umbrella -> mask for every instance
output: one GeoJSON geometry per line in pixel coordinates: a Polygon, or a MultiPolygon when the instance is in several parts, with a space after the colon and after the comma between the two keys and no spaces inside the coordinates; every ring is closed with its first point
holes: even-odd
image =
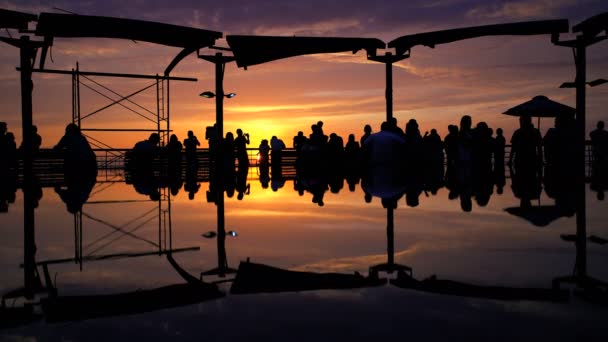
{"type": "Polygon", "coordinates": [[[510,214],[516,216],[520,217],[526,220],[536,226],[540,227],[544,227],[548,225],[552,222],[561,217],[572,216],[571,214],[555,205],[540,205],[542,206],[520,207],[511,207],[503,209],[510,214]]]}
{"type": "Polygon", "coordinates": [[[538,126],[540,126],[540,117],[574,116],[576,109],[552,100],[545,96],[540,95],[535,97],[528,101],[523,103],[509,109],[505,112],[503,114],[514,116],[525,116],[538,117],[538,126]]]}

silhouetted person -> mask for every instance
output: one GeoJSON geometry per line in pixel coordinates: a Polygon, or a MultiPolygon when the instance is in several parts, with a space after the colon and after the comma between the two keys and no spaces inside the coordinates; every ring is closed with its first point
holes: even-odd
{"type": "Polygon", "coordinates": [[[181,167],[182,155],[182,149],[183,147],[177,136],[174,134],[172,134],[167,145],[168,160],[170,168],[176,169],[181,167]]]}
{"type": "Polygon", "coordinates": [[[604,121],[598,121],[595,131],[594,129],[590,134],[591,142],[593,150],[593,158],[594,164],[605,166],[608,162],[608,132],[604,128],[604,121]]]}
{"type": "Polygon", "coordinates": [[[343,139],[335,133],[331,133],[328,143],[328,147],[329,157],[328,161],[334,166],[341,165],[342,160],[342,156],[344,149],[343,139]]]}
{"type": "Polygon", "coordinates": [[[399,159],[404,155],[405,147],[405,139],[402,137],[390,131],[389,123],[383,122],[381,126],[381,131],[373,134],[367,139],[362,147],[363,157],[365,163],[368,167],[397,168],[404,163],[399,159]]]}
{"type": "Polygon", "coordinates": [[[312,133],[310,134],[309,139],[309,143],[314,146],[320,148],[321,148],[327,143],[328,139],[328,138],[323,132],[321,127],[317,124],[311,126],[312,133]]]}
{"type": "Polygon", "coordinates": [[[432,129],[430,135],[423,137],[425,169],[424,167],[424,177],[425,189],[430,191],[434,194],[436,194],[437,190],[443,186],[444,180],[444,145],[440,137],[435,129],[432,129]]]}
{"type": "Polygon", "coordinates": [[[370,125],[368,124],[367,123],[364,127],[364,134],[360,139],[360,144],[362,148],[364,144],[367,139],[368,138],[369,138],[372,133],[372,129],[370,125]]]}
{"type": "Polygon", "coordinates": [[[307,141],[307,138],[304,136],[302,131],[298,131],[298,133],[293,139],[293,147],[296,151],[297,153],[297,155],[299,158],[302,148],[307,141]]]}
{"type": "MultiPolygon", "coordinates": [[[[8,130],[7,123],[5,122],[0,122],[0,139],[3,139],[4,138],[6,133],[7,133],[7,128],[8,130]]],[[[1,143],[1,140],[0,141],[1,143]]]]}
{"type": "Polygon", "coordinates": [[[422,137],[420,133],[418,124],[415,119],[410,119],[406,125],[405,135],[406,149],[405,158],[406,166],[409,172],[417,172],[423,169],[423,142],[422,137]]]}
{"type": "Polygon", "coordinates": [[[608,186],[608,132],[604,130],[604,121],[598,121],[596,130],[592,131],[590,135],[593,152],[592,174],[591,181],[591,189],[597,192],[597,196],[598,200],[604,200],[604,193],[608,186]]]}
{"type": "Polygon", "coordinates": [[[259,155],[259,165],[260,169],[263,168],[268,168],[269,164],[270,151],[270,147],[267,139],[263,139],[260,144],[258,153],[259,155]]]}
{"type": "Polygon", "coordinates": [[[494,162],[494,170],[504,169],[505,159],[505,149],[506,141],[504,137],[502,128],[498,128],[496,131],[496,136],[494,139],[494,148],[493,152],[494,162]]]}
{"type": "Polygon", "coordinates": [[[468,115],[464,115],[461,119],[460,123],[458,145],[458,161],[459,167],[471,168],[472,164],[473,154],[473,134],[471,129],[472,125],[472,118],[468,115]]]}
{"type": "MultiPolygon", "coordinates": [[[[183,145],[185,149],[186,156],[186,160],[188,164],[197,164],[197,156],[196,154],[198,146],[200,146],[200,143],[197,137],[193,133],[190,129],[187,134],[187,138],[184,141],[183,145]]],[[[208,137],[211,150],[211,144],[216,143],[215,142],[210,141],[214,139],[208,137]]]]}
{"type": "Polygon", "coordinates": [[[3,177],[14,170],[16,171],[17,163],[17,157],[15,141],[13,133],[7,132],[7,124],[4,122],[0,122],[0,177],[3,177]]]}
{"type": "Polygon", "coordinates": [[[158,145],[160,141],[160,136],[156,133],[152,133],[147,140],[140,141],[135,144],[131,152],[131,157],[133,162],[136,169],[152,168],[154,160],[157,156],[159,151],[158,149],[158,145]]]}
{"type": "Polygon", "coordinates": [[[71,176],[77,176],[83,172],[96,172],[97,168],[96,157],[87,140],[81,133],[80,128],[72,123],[66,126],[65,133],[58,143],[53,149],[65,150],[64,161],[64,171],[67,178],[71,176]]]}
{"type": "Polygon", "coordinates": [[[205,134],[205,138],[208,142],[209,148],[209,160],[210,168],[212,169],[214,164],[217,159],[218,136],[217,131],[217,125],[215,124],[212,126],[207,126],[205,134]]]}
{"type": "Polygon", "coordinates": [[[540,162],[542,154],[541,140],[540,132],[533,125],[530,116],[523,116],[519,118],[520,124],[520,128],[515,131],[511,139],[512,148],[509,161],[509,164],[514,166],[515,169],[536,168],[540,166],[540,162]]]}
{"type": "Polygon", "coordinates": [[[6,132],[4,139],[4,145],[2,153],[4,156],[0,161],[4,164],[0,167],[5,169],[6,171],[11,170],[16,171],[18,166],[18,161],[16,144],[14,134],[11,132],[6,132]]]}
{"type": "Polygon", "coordinates": [[[270,144],[272,153],[271,158],[272,156],[272,166],[273,168],[278,167],[280,168],[282,164],[282,150],[285,149],[285,145],[283,141],[275,136],[274,135],[271,139],[270,144]]]}
{"type": "Polygon", "coordinates": [[[399,135],[402,136],[404,135],[404,132],[398,125],[397,119],[395,117],[391,117],[389,121],[389,130],[394,133],[399,135]]]}
{"type": "Polygon", "coordinates": [[[459,137],[458,126],[454,125],[448,125],[448,134],[444,139],[444,144],[446,153],[447,161],[447,166],[448,168],[456,166],[458,158],[458,151],[459,137]]]}
{"type": "Polygon", "coordinates": [[[473,160],[475,171],[489,174],[492,169],[493,140],[491,131],[486,122],[479,122],[474,130],[472,131],[473,135],[473,160]]]}
{"type": "Polygon", "coordinates": [[[247,169],[249,166],[249,158],[246,146],[250,144],[249,133],[243,134],[243,131],[239,128],[237,131],[237,136],[235,142],[236,153],[238,161],[239,169],[242,168],[247,169]]]}
{"type": "MultiPolygon", "coordinates": [[[[42,142],[42,139],[38,132],[37,126],[33,125],[32,124],[31,139],[32,139],[31,144],[32,142],[31,150],[34,154],[38,153],[42,142]]],[[[23,149],[23,141],[22,143],[19,148],[19,149],[23,149]]]]}
{"type": "Polygon", "coordinates": [[[359,142],[356,141],[354,134],[349,134],[347,143],[344,149],[346,163],[348,168],[352,168],[357,167],[359,163],[360,153],[361,148],[360,147],[359,142]]]}
{"type": "Polygon", "coordinates": [[[424,144],[425,158],[427,165],[429,165],[431,169],[435,169],[439,166],[443,167],[444,159],[444,155],[443,151],[444,149],[443,143],[440,137],[435,129],[431,129],[430,135],[424,137],[423,142],[424,144]]]}

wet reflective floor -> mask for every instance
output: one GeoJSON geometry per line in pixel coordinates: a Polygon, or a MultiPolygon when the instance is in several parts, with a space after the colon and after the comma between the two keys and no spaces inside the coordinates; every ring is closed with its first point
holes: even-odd
{"type": "MultiPolygon", "coordinates": [[[[587,223],[584,244],[576,243],[576,215],[539,210],[532,214],[510,209],[521,206],[521,199],[515,196],[508,177],[500,195],[494,185],[488,203],[480,207],[474,195],[470,212],[463,211],[462,200],[443,187],[433,192],[419,190],[415,208],[400,195],[390,205],[375,196],[367,203],[369,191],[358,182],[352,189],[344,179],[328,184],[317,179],[300,179],[285,171],[283,179],[268,179],[252,167],[244,184],[236,184],[236,190],[228,189],[224,202],[225,232],[218,230],[219,211],[209,183],[202,180],[168,185],[152,195],[139,183],[136,187],[122,171],[100,172],[94,186],[79,212],[71,203],[64,187],[44,187],[35,212],[35,268],[25,267],[23,196],[19,189],[0,218],[3,236],[0,242],[0,291],[3,295],[3,322],[0,337],[8,339],[33,338],[37,340],[186,339],[264,338],[269,340],[362,339],[385,337],[465,338],[502,340],[588,337],[603,340],[608,334],[605,322],[608,312],[604,297],[589,292],[574,281],[556,281],[579,273],[583,261],[585,275],[601,281],[608,280],[608,246],[601,239],[608,237],[607,204],[587,188],[587,223]],[[542,296],[510,297],[514,288],[551,290],[557,282],[567,299],[554,301],[542,296]],[[418,282],[399,287],[399,278],[404,275],[418,282]],[[319,279],[318,275],[329,273],[352,277],[319,279]],[[452,283],[426,283],[423,279],[443,279],[452,283]],[[244,291],[233,293],[237,277],[244,291]],[[243,264],[256,266],[246,276],[243,264]]],[[[551,207],[556,202],[544,192],[531,202],[533,207],[551,207]]]]}

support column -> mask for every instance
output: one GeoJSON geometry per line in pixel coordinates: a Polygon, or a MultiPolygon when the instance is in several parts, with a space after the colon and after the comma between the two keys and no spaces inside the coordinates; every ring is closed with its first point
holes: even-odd
{"type": "Polygon", "coordinates": [[[385,93],[386,103],[386,121],[389,122],[393,117],[393,87],[392,66],[393,62],[392,61],[392,53],[387,51],[385,55],[386,57],[385,65],[386,69],[386,89],[385,93]]]}
{"type": "Polygon", "coordinates": [[[586,257],[587,253],[586,244],[586,188],[585,179],[586,171],[585,145],[586,135],[586,107],[585,103],[586,95],[586,43],[583,37],[579,36],[576,41],[576,110],[576,133],[577,141],[576,180],[577,184],[576,203],[576,214],[577,236],[576,242],[577,248],[577,256],[576,275],[579,280],[587,276],[587,262],[586,257]]]}
{"type": "Polygon", "coordinates": [[[32,99],[33,84],[32,79],[32,64],[36,51],[31,45],[29,36],[22,36],[19,43],[20,49],[20,71],[21,93],[22,121],[22,135],[23,147],[22,151],[23,169],[24,220],[24,283],[27,290],[33,290],[36,280],[36,275],[35,256],[36,252],[35,237],[35,216],[34,212],[35,198],[33,189],[34,185],[32,145],[33,118],[32,99]]]}
{"type": "Polygon", "coordinates": [[[215,175],[217,183],[216,197],[218,244],[218,254],[220,241],[225,235],[224,191],[224,178],[222,174],[223,160],[225,157],[223,152],[224,148],[223,111],[224,89],[223,91],[224,63],[221,53],[216,53],[215,58],[215,78],[216,84],[215,89],[216,111],[216,126],[217,142],[215,168],[215,175]]]}

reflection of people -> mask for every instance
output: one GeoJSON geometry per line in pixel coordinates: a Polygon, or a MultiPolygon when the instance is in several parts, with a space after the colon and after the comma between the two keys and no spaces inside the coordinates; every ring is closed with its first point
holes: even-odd
{"type": "Polygon", "coordinates": [[[244,197],[244,195],[249,195],[250,193],[250,185],[247,181],[248,169],[242,167],[240,165],[237,173],[236,182],[235,188],[237,192],[237,199],[241,201],[244,197]]]}
{"type": "Polygon", "coordinates": [[[96,175],[93,174],[68,181],[65,188],[59,187],[55,187],[55,191],[66,205],[68,212],[72,213],[76,213],[81,211],[84,203],[86,203],[95,184],[96,180],[96,175]]]}
{"type": "Polygon", "coordinates": [[[199,190],[201,186],[197,179],[197,171],[196,167],[189,165],[186,170],[186,178],[184,186],[184,191],[188,192],[188,196],[189,200],[193,200],[195,196],[195,195],[199,190]]]}
{"type": "Polygon", "coordinates": [[[17,188],[17,172],[11,172],[1,173],[0,171],[0,213],[8,212],[9,204],[15,203],[17,188]]]}

